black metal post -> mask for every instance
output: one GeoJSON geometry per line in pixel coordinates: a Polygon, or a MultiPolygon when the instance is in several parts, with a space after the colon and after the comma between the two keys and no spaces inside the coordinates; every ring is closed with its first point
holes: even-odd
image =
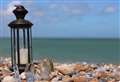
{"type": "Polygon", "coordinates": [[[16,33],[14,28],[13,31],[13,53],[14,59],[12,60],[14,60],[13,64],[16,64],[16,33]]]}
{"type": "Polygon", "coordinates": [[[30,28],[30,55],[31,59],[30,57],[32,63],[33,60],[32,53],[32,28],[30,28]]]}
{"type": "Polygon", "coordinates": [[[17,29],[17,53],[18,65],[20,65],[20,53],[19,40],[19,29],[17,29]]]}
{"type": "Polygon", "coordinates": [[[27,43],[28,49],[28,63],[30,63],[30,38],[29,31],[29,27],[27,30],[27,39],[28,45],[27,43]]]}
{"type": "Polygon", "coordinates": [[[14,60],[13,51],[13,29],[11,29],[11,56],[12,66],[14,61],[13,58],[14,60]]]}

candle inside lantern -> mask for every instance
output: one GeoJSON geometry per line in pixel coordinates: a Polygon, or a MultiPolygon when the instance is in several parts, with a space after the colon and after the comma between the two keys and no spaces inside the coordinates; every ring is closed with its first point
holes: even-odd
{"type": "MultiPolygon", "coordinates": [[[[27,64],[28,62],[28,49],[26,48],[21,48],[20,51],[20,64],[27,64]]],[[[18,57],[17,59],[18,55],[17,57],[17,51],[16,54],[16,61],[18,65],[18,57]]]]}
{"type": "Polygon", "coordinates": [[[20,64],[27,64],[28,62],[28,49],[24,48],[21,48],[20,51],[20,64]]]}
{"type": "MultiPolygon", "coordinates": [[[[20,64],[27,64],[28,62],[28,49],[26,48],[21,48],[20,51],[20,64]]],[[[18,63],[18,58],[17,58],[16,59],[17,65],[18,63]]],[[[17,53],[16,51],[16,56],[17,57],[17,53]]]]}

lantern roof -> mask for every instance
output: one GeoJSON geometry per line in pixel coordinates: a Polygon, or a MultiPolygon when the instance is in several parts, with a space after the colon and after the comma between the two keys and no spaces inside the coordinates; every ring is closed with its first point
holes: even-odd
{"type": "Polygon", "coordinates": [[[9,27],[14,28],[30,28],[33,24],[29,21],[24,19],[26,14],[29,12],[21,5],[15,5],[16,9],[14,10],[13,11],[14,15],[15,13],[16,18],[17,19],[13,21],[8,24],[9,27]]]}

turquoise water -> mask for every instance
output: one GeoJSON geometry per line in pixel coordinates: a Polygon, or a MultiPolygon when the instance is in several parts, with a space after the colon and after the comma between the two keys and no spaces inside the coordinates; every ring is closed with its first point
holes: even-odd
{"type": "MultiPolygon", "coordinates": [[[[48,57],[53,59],[54,61],[63,62],[80,62],[85,61],[93,63],[120,63],[120,40],[116,39],[33,39],[33,56],[35,59],[44,58],[48,57]]],[[[10,56],[10,39],[2,39],[4,38],[0,39],[0,56],[10,56]]]]}

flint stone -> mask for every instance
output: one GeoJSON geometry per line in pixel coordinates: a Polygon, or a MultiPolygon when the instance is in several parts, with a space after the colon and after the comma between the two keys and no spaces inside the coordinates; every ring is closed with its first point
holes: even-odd
{"type": "Polygon", "coordinates": [[[73,78],[73,82],[87,82],[87,78],[86,78],[83,76],[79,77],[77,77],[73,78]]]}
{"type": "Polygon", "coordinates": [[[61,81],[66,82],[74,82],[72,78],[68,76],[64,76],[63,80],[61,81]]]}
{"type": "Polygon", "coordinates": [[[99,82],[98,79],[94,78],[89,81],[90,82],[99,82]]]}
{"type": "Polygon", "coordinates": [[[56,68],[61,74],[65,75],[73,73],[75,70],[74,69],[74,65],[72,64],[66,65],[68,64],[63,64],[61,65],[56,67],[56,68]]]}
{"type": "Polygon", "coordinates": [[[62,78],[63,80],[62,76],[58,76],[54,78],[50,81],[53,82],[62,82],[62,78]]]}
{"type": "Polygon", "coordinates": [[[89,67],[88,65],[84,65],[76,64],[74,68],[74,70],[79,71],[86,71],[90,68],[89,67]]]}

